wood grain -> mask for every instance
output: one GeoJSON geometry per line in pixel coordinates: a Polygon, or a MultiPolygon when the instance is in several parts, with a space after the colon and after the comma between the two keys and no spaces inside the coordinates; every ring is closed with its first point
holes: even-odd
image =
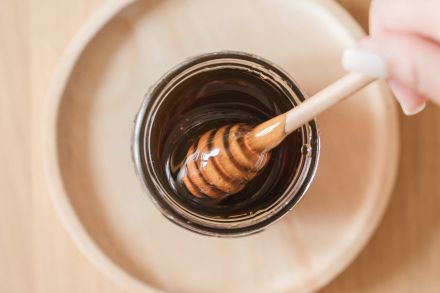
{"type": "MultiPolygon", "coordinates": [[[[2,0],[0,12],[0,99],[0,126],[2,137],[0,147],[0,239],[0,292],[124,292],[98,272],[78,251],[62,227],[52,206],[43,180],[39,150],[34,148],[36,122],[41,118],[40,110],[53,69],[67,43],[81,24],[104,0],[52,0],[26,1],[2,0]]],[[[326,288],[321,292],[437,292],[440,287],[440,208],[440,156],[436,153],[440,148],[440,109],[430,104],[426,110],[418,116],[410,118],[401,116],[401,137],[402,149],[400,170],[393,197],[385,217],[370,243],[351,266],[326,288]]],[[[365,26],[367,19],[368,0],[340,0],[365,26]]]]}
{"type": "Polygon", "coordinates": [[[29,164],[30,154],[30,97],[28,68],[29,60],[27,51],[29,43],[27,37],[29,35],[27,18],[28,14],[28,1],[18,3],[10,1],[1,4],[0,15],[0,129],[1,136],[0,143],[0,257],[0,292],[26,292],[30,291],[32,279],[32,232],[30,228],[32,221],[32,204],[29,194],[31,189],[29,164]],[[15,30],[9,30],[12,25],[15,30]]]}
{"type": "Polygon", "coordinates": [[[343,11],[330,0],[296,1],[273,1],[270,6],[264,1],[243,0],[239,2],[229,1],[226,6],[201,0],[161,1],[152,7],[150,2],[139,1],[121,11],[96,35],[97,24],[105,22],[118,3],[127,3],[120,0],[106,4],[83,28],[64,56],[45,103],[50,108],[43,129],[45,165],[52,197],[65,228],[88,258],[114,281],[128,288],[144,286],[133,280],[132,276],[149,285],[171,292],[271,292],[275,290],[299,292],[325,284],[350,263],[372,233],[388,201],[397,164],[397,107],[378,83],[319,116],[322,147],[320,165],[312,187],[293,213],[264,233],[228,242],[200,237],[182,230],[166,221],[146,197],[133,173],[127,136],[132,129],[131,123],[147,84],[155,82],[158,74],[189,55],[226,48],[254,52],[276,62],[281,59],[284,69],[292,73],[306,92],[312,95],[344,74],[338,62],[343,48],[354,45],[353,37],[345,38],[346,34],[361,37],[361,31],[343,11]],[[258,45],[263,37],[269,44],[282,43],[292,30],[298,34],[295,42],[280,50],[279,46],[258,45]],[[330,70],[314,72],[309,64],[318,56],[324,57],[319,65],[330,70]],[[235,16],[224,22],[225,8],[233,4],[235,16]],[[333,16],[317,21],[321,7],[326,7],[333,16]],[[223,27],[214,38],[205,38],[219,27],[223,27]],[[340,21],[348,26],[343,31],[334,26],[340,21]],[[78,55],[78,49],[90,40],[83,54],[78,55]],[[261,23],[261,18],[269,8],[273,12],[261,23]],[[340,135],[339,125],[344,125],[344,136],[340,135]],[[338,172],[334,172],[335,162],[345,161],[338,165],[338,172]],[[215,16],[209,13],[215,8],[219,13],[215,16]],[[183,38],[180,27],[187,27],[183,38]],[[69,64],[77,64],[71,72],[69,64]],[[300,32],[294,28],[306,27],[300,32]]]}

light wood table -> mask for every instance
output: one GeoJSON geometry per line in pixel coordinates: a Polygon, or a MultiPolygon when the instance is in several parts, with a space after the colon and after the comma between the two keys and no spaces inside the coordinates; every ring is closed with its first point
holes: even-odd
{"type": "MultiPolygon", "coordinates": [[[[0,292],[124,292],[94,268],[90,262],[78,251],[64,230],[51,204],[42,173],[41,150],[35,142],[47,86],[57,62],[68,42],[78,28],[103,0],[42,0],[38,1],[22,0],[0,0],[0,164],[0,292]]],[[[440,147],[440,109],[430,104],[422,114],[409,118],[401,116],[401,154],[400,167],[394,193],[384,219],[368,245],[350,267],[321,292],[436,292],[440,290],[440,190],[440,156],[435,153],[440,147]]],[[[366,27],[368,19],[368,0],[340,0],[342,4],[366,27]]]]}

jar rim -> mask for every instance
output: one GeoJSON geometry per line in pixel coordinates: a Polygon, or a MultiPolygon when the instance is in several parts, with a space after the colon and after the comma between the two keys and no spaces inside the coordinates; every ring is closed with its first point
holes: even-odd
{"type": "Polygon", "coordinates": [[[298,203],[309,187],[315,175],[319,159],[320,147],[319,132],[315,121],[313,120],[301,127],[301,136],[308,146],[307,152],[301,155],[303,165],[297,170],[298,175],[278,198],[275,207],[271,212],[235,222],[220,222],[204,219],[188,210],[182,210],[173,202],[173,198],[167,194],[159,180],[157,172],[152,163],[152,155],[149,148],[153,123],[162,103],[167,95],[178,83],[184,77],[193,72],[199,72],[211,66],[211,70],[216,67],[229,65],[244,66],[252,65],[252,69],[256,70],[263,74],[267,74],[271,79],[289,92],[289,98],[294,105],[301,103],[306,98],[293,79],[283,70],[271,62],[256,55],[237,51],[221,51],[194,56],[187,59],[170,70],[151,87],[144,97],[143,101],[135,119],[132,137],[132,158],[138,175],[153,202],[159,209],[165,217],[182,227],[197,233],[211,236],[226,237],[244,236],[258,232],[277,221],[298,203]]]}

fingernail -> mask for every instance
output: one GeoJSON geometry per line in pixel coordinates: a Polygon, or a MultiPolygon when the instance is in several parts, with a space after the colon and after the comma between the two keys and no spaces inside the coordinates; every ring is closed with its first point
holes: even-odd
{"type": "Polygon", "coordinates": [[[410,90],[396,82],[391,79],[388,83],[391,90],[394,95],[401,106],[402,110],[406,116],[411,116],[417,114],[424,110],[426,106],[426,101],[422,99],[416,94],[410,90]]]}
{"type": "Polygon", "coordinates": [[[415,115],[419,113],[424,110],[426,106],[426,102],[424,102],[414,107],[410,107],[410,106],[404,104],[400,104],[403,111],[405,115],[410,116],[415,115]]]}
{"type": "Polygon", "coordinates": [[[342,59],[342,67],[348,71],[357,72],[370,76],[380,78],[387,78],[387,71],[386,64],[383,58],[377,54],[369,51],[364,50],[357,48],[359,49],[348,49],[344,51],[342,59]]]}

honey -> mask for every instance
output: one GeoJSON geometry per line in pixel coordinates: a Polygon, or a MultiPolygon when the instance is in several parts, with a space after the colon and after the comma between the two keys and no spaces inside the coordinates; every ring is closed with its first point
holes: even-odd
{"type": "Polygon", "coordinates": [[[242,189],[237,193],[219,198],[207,196],[195,196],[189,192],[180,174],[183,163],[191,146],[199,140],[201,135],[209,130],[239,123],[241,125],[255,125],[287,111],[305,99],[303,94],[292,79],[283,71],[272,63],[254,55],[238,52],[225,51],[201,55],[187,60],[165,74],[149,91],[146,95],[135,120],[133,135],[132,154],[137,173],[153,202],[167,219],[191,231],[205,235],[225,237],[242,236],[260,231],[287,213],[304,195],[314,176],[317,166],[319,154],[319,137],[315,121],[311,121],[296,130],[272,151],[265,167],[242,189]]]}
{"type": "Polygon", "coordinates": [[[189,147],[197,141],[203,133],[209,130],[239,123],[255,125],[288,110],[292,107],[283,97],[283,93],[260,77],[251,72],[233,69],[221,69],[202,73],[179,85],[171,94],[179,102],[168,112],[173,113],[165,122],[163,130],[165,134],[161,158],[163,167],[169,183],[175,193],[177,199],[199,213],[219,216],[224,215],[242,214],[250,211],[257,212],[258,206],[274,200],[288,178],[290,172],[294,174],[298,166],[302,146],[301,135],[299,131],[292,134],[287,141],[274,150],[265,169],[252,180],[242,191],[222,199],[216,199],[205,196],[201,198],[196,197],[190,194],[179,177],[179,171],[182,167],[189,147]]]}

